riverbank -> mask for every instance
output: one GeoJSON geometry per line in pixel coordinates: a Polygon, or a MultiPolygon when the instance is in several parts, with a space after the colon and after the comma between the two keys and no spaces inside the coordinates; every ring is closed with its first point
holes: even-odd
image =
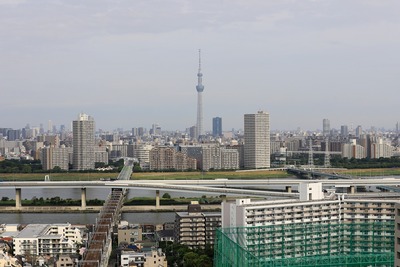
{"type": "MultiPolygon", "coordinates": [[[[14,207],[6,206],[2,206],[0,209],[0,213],[99,213],[103,206],[87,206],[86,209],[83,209],[79,206],[36,206],[22,207],[18,209],[14,207]]],[[[129,213],[162,212],[166,212],[187,211],[187,205],[161,205],[160,207],[152,206],[123,206],[121,211],[124,213],[129,213]]],[[[219,204],[202,204],[201,206],[203,211],[220,211],[221,205],[219,204]]]]}
{"type": "MultiPolygon", "coordinates": [[[[131,180],[179,180],[202,179],[215,179],[219,178],[236,179],[251,179],[274,178],[283,178],[292,177],[286,171],[280,170],[258,170],[254,171],[250,171],[246,172],[242,171],[215,171],[203,172],[199,171],[185,172],[140,172],[132,174],[131,180]]],[[[63,173],[0,173],[0,180],[9,181],[44,181],[45,175],[49,176],[50,181],[89,181],[105,179],[115,179],[118,175],[118,173],[102,173],[98,172],[92,173],[67,172],[63,173]]]]}

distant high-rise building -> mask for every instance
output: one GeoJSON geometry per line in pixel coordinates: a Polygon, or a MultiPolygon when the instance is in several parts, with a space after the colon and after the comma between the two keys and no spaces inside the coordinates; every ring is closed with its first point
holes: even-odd
{"type": "Polygon", "coordinates": [[[40,124],[39,134],[41,134],[41,135],[45,133],[45,131],[43,125],[44,124],[40,124]]]}
{"type": "Polygon", "coordinates": [[[138,130],[138,134],[139,136],[143,136],[145,132],[145,129],[143,127],[139,127],[138,130]]]}
{"type": "Polygon", "coordinates": [[[138,137],[138,128],[132,128],[132,136],[136,137],[137,135],[138,137]]]}
{"type": "Polygon", "coordinates": [[[270,130],[269,113],[260,110],[257,114],[244,114],[244,167],[248,169],[266,168],[270,168],[270,130]]]}
{"type": "Polygon", "coordinates": [[[95,124],[94,119],[86,114],[81,113],[76,121],[73,121],[73,170],[81,170],[94,169],[95,165],[95,155],[94,151],[95,141],[95,124]]]}
{"type": "Polygon", "coordinates": [[[360,137],[362,134],[362,126],[360,125],[358,126],[357,126],[355,134],[357,138],[361,138],[360,137]]]}
{"type": "Polygon", "coordinates": [[[213,136],[216,137],[222,136],[222,118],[220,117],[216,117],[214,118],[213,119],[213,136]]]}
{"type": "Polygon", "coordinates": [[[52,133],[53,129],[53,124],[51,120],[48,120],[48,128],[47,133],[50,133],[48,134],[52,133]]]}
{"type": "Polygon", "coordinates": [[[341,136],[344,137],[348,137],[349,133],[348,130],[348,126],[346,125],[342,125],[341,128],[341,136]]]}
{"type": "Polygon", "coordinates": [[[155,124],[152,124],[151,133],[149,134],[153,135],[157,135],[157,136],[161,135],[161,128],[157,123],[153,123],[155,124]]]}
{"type": "Polygon", "coordinates": [[[195,126],[193,126],[189,128],[189,134],[192,139],[196,139],[197,137],[197,127],[195,126]]]}
{"type": "Polygon", "coordinates": [[[198,95],[197,100],[198,98],[197,107],[197,120],[196,127],[197,131],[196,138],[204,134],[203,129],[203,115],[202,92],[204,91],[204,87],[202,84],[202,78],[203,74],[201,72],[201,52],[199,49],[199,67],[197,77],[198,75],[198,84],[196,87],[197,93],[198,91],[198,95]]]}
{"type": "Polygon", "coordinates": [[[323,119],[323,135],[326,136],[330,134],[330,123],[329,119],[323,119]]]}
{"type": "Polygon", "coordinates": [[[20,129],[14,130],[15,129],[11,129],[7,131],[7,139],[8,141],[12,141],[19,140],[21,137],[21,131],[20,129]]]}

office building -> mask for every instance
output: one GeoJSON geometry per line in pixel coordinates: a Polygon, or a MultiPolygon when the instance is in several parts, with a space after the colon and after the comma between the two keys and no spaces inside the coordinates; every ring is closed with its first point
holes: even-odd
{"type": "Polygon", "coordinates": [[[245,114],[244,117],[244,167],[247,169],[270,168],[270,130],[269,113],[260,110],[257,114],[245,114]]]}
{"type": "Polygon", "coordinates": [[[349,133],[348,130],[348,126],[346,125],[342,125],[341,128],[341,133],[340,133],[342,137],[348,137],[349,133]]]}
{"type": "Polygon", "coordinates": [[[77,120],[73,121],[73,170],[87,170],[94,169],[95,165],[95,155],[94,151],[95,141],[95,123],[93,118],[86,114],[80,113],[77,120]]]}
{"type": "Polygon", "coordinates": [[[328,136],[330,133],[330,123],[329,119],[323,119],[323,134],[324,136],[328,136]]]}
{"type": "Polygon", "coordinates": [[[196,134],[197,136],[197,127],[195,126],[193,126],[189,128],[189,135],[191,139],[195,139],[197,138],[196,134]]]}
{"type": "Polygon", "coordinates": [[[146,132],[145,128],[141,127],[138,127],[137,133],[138,131],[138,136],[144,136],[145,132],[146,132]]]}
{"type": "Polygon", "coordinates": [[[222,118],[218,117],[214,117],[216,118],[213,118],[213,136],[216,137],[221,137],[222,135],[222,118]]]}
{"type": "Polygon", "coordinates": [[[18,130],[9,129],[7,132],[7,139],[8,141],[12,141],[19,140],[21,137],[21,130],[18,129],[18,130]]]}
{"type": "Polygon", "coordinates": [[[362,126],[360,125],[359,124],[356,128],[355,134],[357,138],[361,138],[360,137],[363,133],[362,126]]]}

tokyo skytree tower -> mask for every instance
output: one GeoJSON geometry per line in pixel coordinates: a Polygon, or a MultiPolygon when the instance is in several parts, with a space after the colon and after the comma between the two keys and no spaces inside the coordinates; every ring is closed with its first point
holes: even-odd
{"type": "Polygon", "coordinates": [[[197,132],[196,137],[199,138],[199,136],[203,135],[204,134],[203,129],[203,110],[202,97],[202,93],[204,89],[204,87],[202,84],[202,78],[203,74],[201,72],[201,51],[199,48],[199,67],[197,76],[198,78],[198,83],[196,87],[197,93],[198,91],[197,104],[197,121],[196,126],[197,132]]]}

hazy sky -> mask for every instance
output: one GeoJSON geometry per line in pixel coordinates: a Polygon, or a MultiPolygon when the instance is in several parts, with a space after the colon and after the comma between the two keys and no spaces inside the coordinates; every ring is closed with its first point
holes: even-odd
{"type": "Polygon", "coordinates": [[[243,114],[264,110],[270,113],[271,129],[322,129],[322,118],[330,119],[332,127],[338,128],[342,125],[393,128],[400,119],[398,114],[400,85],[400,1],[380,0],[205,0],[198,1],[102,0],[0,0],[0,106],[2,111],[0,127],[22,128],[29,122],[32,126],[52,120],[55,125],[65,124],[69,129],[71,121],[82,111],[94,117],[98,128],[110,130],[120,127],[126,129],[142,126],[148,128],[154,123],[159,123],[164,130],[184,129],[196,123],[198,48],[202,50],[204,129],[211,129],[213,116],[223,117],[223,130],[243,128],[243,114]]]}

